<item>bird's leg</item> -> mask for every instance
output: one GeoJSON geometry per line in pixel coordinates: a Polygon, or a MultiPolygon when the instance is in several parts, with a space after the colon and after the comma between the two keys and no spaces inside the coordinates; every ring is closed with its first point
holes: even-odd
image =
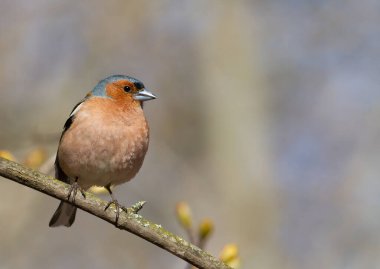
{"type": "Polygon", "coordinates": [[[71,184],[70,189],[67,198],[69,201],[71,196],[72,198],[72,202],[75,203],[75,198],[78,190],[78,188],[84,198],[86,198],[84,190],[81,188],[77,181],[78,181],[78,177],[76,177],[74,182],[71,184]]]}
{"type": "Polygon", "coordinates": [[[115,198],[110,188],[111,186],[111,184],[107,184],[109,185],[105,186],[106,189],[109,193],[112,199],[112,200],[108,202],[104,210],[105,211],[109,208],[111,204],[114,204],[116,209],[116,215],[115,226],[118,227],[118,222],[120,214],[120,209],[121,209],[127,213],[127,208],[123,206],[121,206],[117,200],[115,198]]]}

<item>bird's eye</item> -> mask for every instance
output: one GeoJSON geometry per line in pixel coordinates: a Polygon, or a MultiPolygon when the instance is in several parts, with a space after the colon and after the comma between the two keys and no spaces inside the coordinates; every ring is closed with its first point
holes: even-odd
{"type": "Polygon", "coordinates": [[[128,86],[124,86],[124,88],[123,88],[125,92],[130,92],[131,90],[132,89],[128,86]]]}

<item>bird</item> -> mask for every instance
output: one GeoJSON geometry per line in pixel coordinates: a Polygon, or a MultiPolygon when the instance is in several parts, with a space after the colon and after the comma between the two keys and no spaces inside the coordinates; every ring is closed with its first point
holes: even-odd
{"type": "MultiPolygon", "coordinates": [[[[113,203],[116,208],[116,227],[119,219],[119,208],[123,209],[113,195],[111,187],[127,182],[135,176],[141,167],[149,145],[149,127],[143,111],[143,102],[158,98],[152,92],[148,90],[140,80],[126,75],[112,75],[100,81],[73,109],[63,128],[62,134],[60,138],[55,161],[55,177],[59,180],[71,184],[68,196],[75,205],[75,197],[79,189],[85,198],[84,192],[93,186],[104,187],[109,192],[111,199],[105,210],[113,203]]],[[[64,226],[69,227],[74,223],[77,208],[71,203],[61,201],[49,223],[50,227],[64,226]]]]}

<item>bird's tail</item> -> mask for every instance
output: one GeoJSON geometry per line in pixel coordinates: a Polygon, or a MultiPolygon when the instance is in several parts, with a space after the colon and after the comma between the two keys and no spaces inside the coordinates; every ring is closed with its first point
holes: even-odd
{"type": "Polygon", "coordinates": [[[73,223],[74,222],[77,208],[69,203],[65,202],[62,201],[55,212],[49,223],[49,227],[57,227],[62,225],[68,227],[70,227],[73,223]]]}

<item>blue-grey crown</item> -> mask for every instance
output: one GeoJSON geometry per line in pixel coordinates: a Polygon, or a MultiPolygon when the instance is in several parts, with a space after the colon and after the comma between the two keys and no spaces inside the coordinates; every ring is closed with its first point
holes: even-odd
{"type": "Polygon", "coordinates": [[[112,75],[100,81],[95,87],[92,91],[92,95],[95,96],[106,96],[105,88],[108,83],[112,83],[121,80],[128,80],[135,84],[135,86],[139,89],[145,88],[142,82],[135,78],[129,76],[123,75],[112,75]]]}

